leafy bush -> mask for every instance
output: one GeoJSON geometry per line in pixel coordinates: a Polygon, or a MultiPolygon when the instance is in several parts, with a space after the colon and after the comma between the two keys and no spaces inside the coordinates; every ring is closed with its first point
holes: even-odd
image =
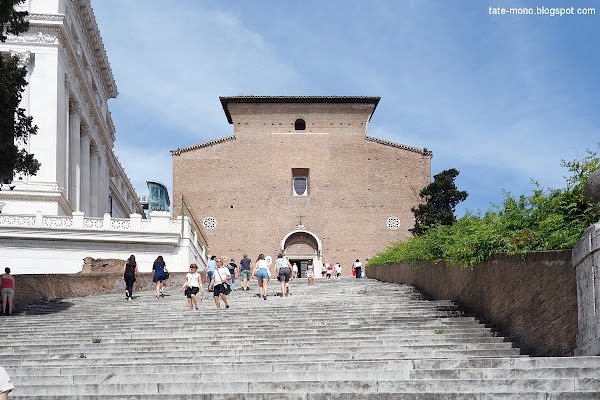
{"type": "Polygon", "coordinates": [[[421,261],[437,262],[443,260],[449,263],[469,267],[489,259],[496,253],[523,254],[532,251],[570,249],[575,246],[585,230],[600,219],[600,215],[594,204],[585,198],[584,187],[587,177],[594,171],[600,168],[600,159],[596,153],[588,150],[582,160],[564,161],[560,165],[568,169],[570,175],[566,177],[566,189],[544,191],[536,181],[532,195],[517,198],[505,191],[502,206],[494,206],[484,213],[476,214],[469,212],[452,225],[438,225],[431,228],[423,235],[394,243],[369,261],[367,266],[407,263],[418,266],[421,261]]]}

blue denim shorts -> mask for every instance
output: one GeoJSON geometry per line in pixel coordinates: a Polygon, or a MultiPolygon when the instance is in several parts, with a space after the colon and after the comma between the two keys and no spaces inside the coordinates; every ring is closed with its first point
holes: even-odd
{"type": "Polygon", "coordinates": [[[267,269],[263,268],[259,268],[256,273],[257,280],[258,279],[265,279],[269,280],[268,272],[267,269]]]}

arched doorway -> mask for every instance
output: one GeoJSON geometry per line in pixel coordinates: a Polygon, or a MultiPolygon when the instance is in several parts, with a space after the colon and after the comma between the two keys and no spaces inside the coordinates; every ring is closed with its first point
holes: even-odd
{"type": "Polygon", "coordinates": [[[320,239],[313,233],[304,229],[297,229],[287,234],[281,242],[281,251],[284,258],[288,259],[293,265],[295,262],[298,267],[299,277],[305,277],[308,260],[312,260],[315,267],[315,271],[320,271],[322,264],[321,257],[322,247],[320,239]]]}

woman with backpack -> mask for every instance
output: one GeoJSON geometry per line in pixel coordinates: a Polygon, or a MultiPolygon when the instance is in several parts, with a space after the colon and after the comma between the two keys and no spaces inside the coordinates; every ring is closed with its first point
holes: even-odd
{"type": "Polygon", "coordinates": [[[235,263],[234,259],[231,259],[227,267],[231,276],[231,281],[230,279],[229,283],[231,287],[231,290],[235,291],[235,278],[237,274],[237,271],[238,267],[235,263]]]}

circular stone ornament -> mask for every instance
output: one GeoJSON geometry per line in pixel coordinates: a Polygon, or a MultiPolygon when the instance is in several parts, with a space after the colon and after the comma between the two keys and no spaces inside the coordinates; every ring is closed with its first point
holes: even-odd
{"type": "Polygon", "coordinates": [[[387,227],[390,229],[395,230],[399,228],[400,226],[400,221],[398,217],[392,216],[387,219],[387,227]]]}
{"type": "Polygon", "coordinates": [[[213,217],[207,217],[205,218],[204,218],[202,223],[205,229],[213,229],[215,228],[217,223],[215,218],[213,217]]]}

